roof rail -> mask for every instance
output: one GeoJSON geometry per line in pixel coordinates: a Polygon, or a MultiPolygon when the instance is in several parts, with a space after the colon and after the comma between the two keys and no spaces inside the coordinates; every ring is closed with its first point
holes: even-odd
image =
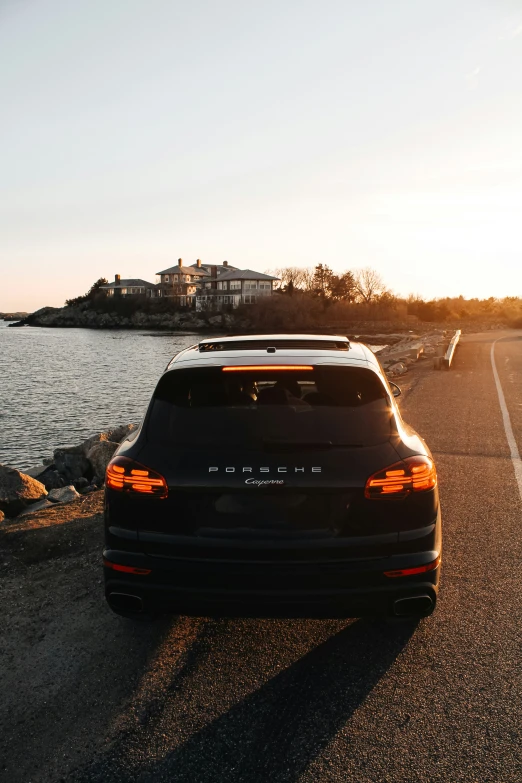
{"type": "Polygon", "coordinates": [[[277,338],[272,337],[265,339],[229,340],[220,341],[219,339],[207,340],[200,342],[198,347],[200,352],[263,350],[272,353],[279,349],[304,350],[324,350],[347,351],[351,348],[349,340],[329,339],[308,339],[300,337],[295,339],[289,337],[277,338]]]}

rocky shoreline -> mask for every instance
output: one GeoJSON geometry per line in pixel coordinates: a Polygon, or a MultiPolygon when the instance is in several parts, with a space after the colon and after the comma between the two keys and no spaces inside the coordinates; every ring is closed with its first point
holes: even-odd
{"type": "Polygon", "coordinates": [[[156,330],[191,331],[243,329],[248,329],[248,324],[228,313],[203,313],[191,311],[185,312],[146,312],[139,310],[127,316],[112,312],[100,312],[89,308],[88,302],[75,307],[67,307],[61,308],[45,307],[38,310],[17,322],[8,325],[12,327],[30,326],[66,328],[115,329],[145,329],[156,330]]]}
{"type": "MultiPolygon", "coordinates": [[[[229,312],[182,310],[153,311],[139,309],[126,315],[113,311],[104,312],[92,308],[88,301],[75,306],[57,307],[44,307],[18,320],[8,324],[10,328],[28,326],[41,327],[167,331],[184,332],[205,332],[245,334],[262,332],[267,333],[282,331],[302,331],[296,328],[276,329],[267,323],[265,328],[254,327],[244,310],[229,312]]],[[[487,331],[495,329],[506,328],[506,324],[494,322],[462,321],[434,323],[430,322],[414,322],[410,320],[381,320],[329,322],[327,311],[318,323],[309,323],[303,331],[319,333],[341,334],[375,344],[382,337],[386,337],[382,342],[389,343],[391,338],[402,339],[414,334],[423,335],[458,329],[468,332],[487,331]]]]}
{"type": "MultiPolygon", "coordinates": [[[[375,352],[388,377],[392,378],[401,376],[407,373],[410,367],[420,360],[432,360],[445,354],[450,338],[454,334],[453,330],[439,329],[430,332],[421,336],[417,334],[401,335],[373,335],[370,340],[382,339],[383,341],[387,338],[389,343],[384,349],[375,352]]],[[[361,337],[361,341],[367,342],[369,338],[361,337]]]]}
{"type": "Polygon", "coordinates": [[[52,458],[45,460],[43,465],[22,472],[11,466],[0,465],[0,523],[6,518],[13,518],[51,507],[56,504],[72,502],[80,497],[100,489],[103,485],[107,465],[118,446],[137,428],[137,424],[125,424],[93,435],[76,446],[55,449],[52,458]]]}
{"type": "Polygon", "coordinates": [[[12,313],[0,313],[0,320],[9,321],[19,321],[29,316],[29,313],[25,312],[16,312],[12,313]]]}

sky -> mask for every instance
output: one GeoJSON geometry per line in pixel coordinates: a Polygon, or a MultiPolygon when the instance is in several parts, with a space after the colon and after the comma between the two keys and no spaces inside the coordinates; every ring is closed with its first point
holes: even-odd
{"type": "Polygon", "coordinates": [[[370,266],[400,295],[486,297],[522,294],[522,0],[266,0],[262,3],[225,0],[0,0],[0,311],[33,310],[84,293],[98,277],[138,277],[154,282],[156,273],[182,258],[266,271],[281,267],[327,264],[336,272],[370,266]]]}

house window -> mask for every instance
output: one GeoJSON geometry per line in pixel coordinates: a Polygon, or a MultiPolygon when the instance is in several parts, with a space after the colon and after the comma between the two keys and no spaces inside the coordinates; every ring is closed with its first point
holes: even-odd
{"type": "Polygon", "coordinates": [[[257,282],[253,281],[247,281],[245,285],[246,290],[251,289],[257,289],[257,282]]]}
{"type": "Polygon", "coordinates": [[[261,289],[270,290],[271,288],[271,282],[260,282],[259,284],[259,288],[261,289]]]}
{"type": "Polygon", "coordinates": [[[244,298],[245,303],[250,304],[254,304],[256,301],[257,297],[253,295],[246,295],[244,298]]]}
{"type": "Polygon", "coordinates": [[[230,290],[234,290],[241,289],[241,281],[239,280],[232,280],[234,281],[230,281],[229,288],[230,286],[230,290]]]}
{"type": "Polygon", "coordinates": [[[164,282],[168,283],[169,281],[169,275],[164,275],[164,282]]]}

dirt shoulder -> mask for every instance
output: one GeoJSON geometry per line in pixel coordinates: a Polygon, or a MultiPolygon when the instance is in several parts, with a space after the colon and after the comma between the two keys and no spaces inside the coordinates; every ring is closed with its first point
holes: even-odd
{"type": "Polygon", "coordinates": [[[87,553],[102,546],[102,534],[103,490],[89,494],[76,502],[56,506],[11,520],[7,520],[0,525],[0,562],[2,562],[2,578],[15,572],[23,572],[29,566],[64,557],[87,553]]]}

